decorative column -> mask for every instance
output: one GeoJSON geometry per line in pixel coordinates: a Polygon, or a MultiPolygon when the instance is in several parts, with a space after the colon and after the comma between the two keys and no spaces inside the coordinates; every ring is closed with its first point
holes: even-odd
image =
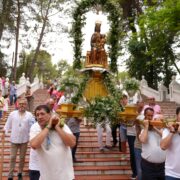
{"type": "Polygon", "coordinates": [[[37,73],[34,79],[34,83],[39,83],[39,79],[37,73]]]}
{"type": "Polygon", "coordinates": [[[26,86],[31,86],[30,80],[29,77],[27,77],[26,82],[26,86]]]}
{"type": "Polygon", "coordinates": [[[146,80],[145,79],[144,75],[143,74],[142,79],[140,82],[140,86],[147,86],[148,88],[148,84],[146,80]]]}
{"type": "Polygon", "coordinates": [[[164,101],[167,100],[167,96],[168,92],[166,87],[164,86],[163,82],[160,82],[160,84],[158,88],[159,93],[160,97],[160,101],[164,101]]]}
{"type": "Polygon", "coordinates": [[[176,101],[177,103],[177,100],[175,96],[176,96],[174,92],[176,92],[176,93],[180,91],[180,85],[176,80],[176,76],[172,76],[172,80],[169,86],[170,97],[170,101],[176,101]]]}

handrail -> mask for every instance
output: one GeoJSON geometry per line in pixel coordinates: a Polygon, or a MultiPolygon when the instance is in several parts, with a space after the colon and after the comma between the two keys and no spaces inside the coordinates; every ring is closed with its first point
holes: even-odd
{"type": "Polygon", "coordinates": [[[0,179],[2,179],[3,173],[3,169],[4,155],[4,151],[5,137],[5,133],[3,130],[1,137],[2,147],[0,153],[0,179]]]}

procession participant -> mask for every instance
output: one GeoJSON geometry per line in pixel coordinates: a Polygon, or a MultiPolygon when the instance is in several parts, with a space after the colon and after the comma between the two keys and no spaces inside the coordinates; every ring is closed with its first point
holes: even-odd
{"type": "Polygon", "coordinates": [[[166,154],[165,153],[160,147],[161,133],[161,131],[151,125],[149,125],[149,121],[151,121],[152,120],[154,115],[154,110],[151,108],[149,107],[145,109],[144,114],[146,118],[144,121],[144,129],[142,129],[140,136],[139,134],[139,139],[142,144],[142,151],[141,155],[142,159],[141,160],[142,176],[142,180],[164,180],[165,178],[165,170],[164,172],[165,158],[166,154]]]}
{"type": "Polygon", "coordinates": [[[3,115],[3,111],[4,103],[4,97],[2,95],[2,90],[0,88],[0,121],[3,115]]]}
{"type": "Polygon", "coordinates": [[[9,88],[10,88],[9,92],[10,104],[11,106],[16,103],[17,97],[17,88],[15,82],[16,81],[12,81],[12,83],[11,83],[9,88]]]}
{"type": "Polygon", "coordinates": [[[72,162],[71,147],[75,146],[75,138],[71,131],[66,124],[62,125],[59,116],[52,114],[48,106],[46,105],[39,105],[35,110],[35,114],[37,121],[36,123],[32,125],[32,127],[30,131],[30,144],[33,149],[36,149],[38,155],[40,171],[40,179],[45,180],[56,180],[60,178],[61,179],[70,180],[74,179],[73,163],[72,162]]]}
{"type": "Polygon", "coordinates": [[[31,89],[31,87],[29,84],[26,88],[25,97],[27,99],[28,105],[28,109],[31,113],[33,111],[34,105],[34,98],[33,93],[31,89]]]}
{"type": "Polygon", "coordinates": [[[154,116],[159,115],[157,114],[161,114],[161,109],[160,105],[157,104],[155,100],[155,97],[151,96],[147,98],[148,100],[148,105],[145,105],[144,108],[145,110],[147,107],[151,107],[154,111],[154,116]]]}
{"type": "Polygon", "coordinates": [[[5,119],[8,111],[9,109],[9,99],[8,95],[6,95],[4,96],[4,100],[3,113],[3,119],[5,119]]]}
{"type": "Polygon", "coordinates": [[[79,138],[80,134],[80,124],[82,120],[76,117],[71,117],[73,118],[68,118],[67,121],[66,120],[68,126],[76,138],[76,145],[73,147],[72,147],[71,151],[72,149],[72,155],[73,161],[74,163],[79,162],[76,158],[76,152],[79,138]]]}
{"type": "MultiPolygon", "coordinates": [[[[126,148],[127,134],[127,129],[126,125],[122,124],[120,126],[120,137],[121,143],[120,141],[121,145],[121,150],[122,152],[126,152],[126,148]]],[[[128,104],[128,96],[124,94],[122,97],[121,102],[120,102],[123,108],[124,107],[128,104]]]]}
{"type": "Polygon", "coordinates": [[[37,150],[35,150],[32,148],[30,148],[29,167],[29,176],[30,180],[39,180],[40,176],[39,165],[38,155],[36,151],[37,150]]]}
{"type": "Polygon", "coordinates": [[[34,118],[31,112],[26,111],[27,103],[26,99],[19,99],[19,109],[12,112],[10,114],[4,127],[5,133],[6,134],[11,130],[10,140],[11,144],[11,150],[10,165],[8,177],[8,180],[12,180],[13,178],[14,167],[15,167],[17,152],[19,148],[20,151],[20,156],[18,178],[18,180],[20,180],[22,179],[22,175],[27,147],[29,139],[29,131],[31,126],[34,122],[34,118]]]}
{"type": "Polygon", "coordinates": [[[166,180],[179,180],[180,178],[180,166],[179,162],[180,156],[179,151],[180,153],[180,134],[179,136],[180,130],[180,107],[177,107],[176,112],[176,121],[177,127],[170,123],[168,126],[168,128],[166,128],[163,130],[163,134],[162,139],[160,145],[163,150],[166,150],[166,154],[165,169],[166,180]]]}
{"type": "Polygon", "coordinates": [[[54,106],[55,106],[55,102],[54,99],[51,98],[47,100],[46,104],[49,108],[52,113],[55,113],[54,106]]]}
{"type": "Polygon", "coordinates": [[[141,163],[141,152],[142,146],[140,141],[139,140],[139,135],[141,131],[142,128],[139,122],[139,121],[143,121],[144,119],[144,117],[146,120],[146,116],[145,118],[144,116],[144,102],[142,100],[138,100],[136,106],[137,104],[137,108],[138,116],[136,118],[137,121],[135,121],[136,136],[134,144],[135,161],[136,162],[137,178],[138,180],[142,180],[142,176],[141,163]]]}

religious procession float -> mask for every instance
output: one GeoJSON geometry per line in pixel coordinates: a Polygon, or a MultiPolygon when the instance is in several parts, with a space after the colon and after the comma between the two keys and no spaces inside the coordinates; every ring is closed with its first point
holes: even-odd
{"type": "MultiPolygon", "coordinates": [[[[73,86],[74,82],[73,78],[71,81],[66,79],[64,83],[66,87],[65,90],[67,94],[66,97],[66,103],[60,105],[56,112],[62,117],[72,117],[79,118],[86,117],[91,123],[95,125],[98,123],[104,124],[108,120],[112,124],[119,122],[124,123],[128,126],[134,125],[134,122],[137,122],[136,118],[138,114],[135,104],[127,105],[125,108],[120,105],[120,100],[122,97],[122,93],[117,86],[117,81],[114,81],[114,74],[109,70],[108,61],[108,55],[105,49],[106,38],[106,34],[101,34],[101,22],[96,20],[95,25],[94,32],[91,37],[90,43],[91,47],[91,51],[87,51],[86,58],[84,63],[84,67],[79,72],[83,77],[79,85],[73,86]]],[[[159,127],[164,127],[167,125],[167,121],[160,119],[155,121],[151,121],[150,124],[151,125],[159,127]]],[[[134,88],[129,85],[129,88],[125,88],[130,98],[135,94],[139,87],[134,88]]],[[[139,123],[143,123],[139,121],[139,123]]]]}

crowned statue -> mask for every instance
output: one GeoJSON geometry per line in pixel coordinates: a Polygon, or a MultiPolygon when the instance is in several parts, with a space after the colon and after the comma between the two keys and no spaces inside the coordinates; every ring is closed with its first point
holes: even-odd
{"type": "Polygon", "coordinates": [[[86,65],[102,67],[107,68],[107,55],[105,49],[106,38],[105,34],[102,34],[100,33],[101,29],[101,23],[100,21],[96,21],[95,23],[95,27],[94,32],[91,37],[90,46],[91,44],[91,50],[90,52],[88,51],[86,59],[86,65]]]}

